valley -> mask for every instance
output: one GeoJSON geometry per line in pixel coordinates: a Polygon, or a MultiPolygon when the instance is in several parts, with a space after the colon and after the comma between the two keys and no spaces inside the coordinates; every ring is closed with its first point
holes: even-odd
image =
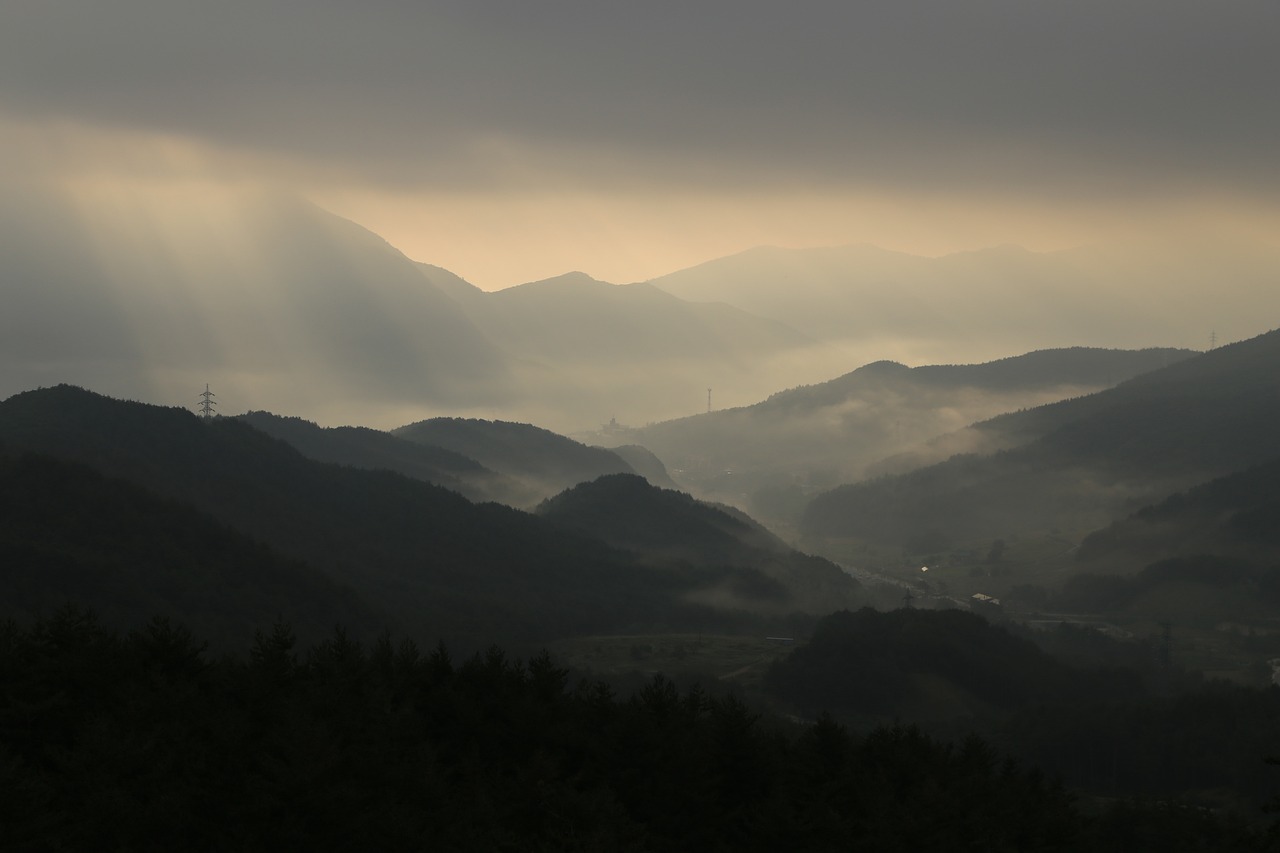
{"type": "MultiPolygon", "coordinates": [[[[681,726],[768,725],[790,744],[819,736],[869,745],[899,735],[928,744],[976,743],[1052,775],[1113,820],[1119,797],[1170,799],[1233,818],[1192,832],[1259,831],[1273,779],[1247,764],[1251,756],[1280,754],[1271,722],[1280,718],[1280,509],[1273,424],[1280,418],[1280,331],[1208,349],[1067,345],[964,363],[908,364],[881,357],[824,368],[875,341],[817,320],[843,308],[812,290],[774,320],[721,301],[718,266],[622,287],[575,273],[489,294],[438,267],[411,263],[354,226],[307,207],[259,199],[256,213],[277,223],[277,245],[317,254],[311,266],[283,263],[271,277],[287,312],[334,287],[334,301],[305,306],[300,324],[329,361],[326,389],[370,418],[324,426],[299,390],[312,374],[287,371],[288,384],[247,382],[239,371],[275,346],[263,320],[224,346],[181,325],[192,350],[163,378],[120,364],[121,396],[69,383],[29,387],[0,400],[0,612],[33,649],[61,630],[127,655],[164,647],[196,679],[214,654],[318,676],[347,659],[352,679],[434,679],[449,671],[549,697],[560,713],[683,715],[681,726]],[[196,362],[218,381],[208,411],[137,401],[196,362]],[[348,273],[386,287],[374,326],[347,312],[348,273]],[[667,418],[657,395],[681,385],[695,403],[667,418]],[[343,376],[381,375],[349,398],[343,376]],[[1197,748],[1171,758],[1162,743],[1189,737],[1197,748]],[[739,405],[703,385],[736,382],[739,405]],[[581,429],[599,411],[613,413],[601,429],[581,429]]],[[[1003,252],[916,266],[920,297],[960,265],[1029,272],[1049,259],[1003,252]]],[[[65,334],[29,291],[23,309],[34,328],[65,334]]],[[[269,303],[228,290],[225,311],[264,310],[269,303]]],[[[886,255],[865,274],[902,276],[910,262],[886,255]]],[[[102,367],[108,339],[88,337],[83,358],[102,367]]],[[[757,270],[781,270],[801,257],[782,251],[757,270]]],[[[745,278],[740,303],[763,312],[775,303],[753,301],[745,278]]],[[[1062,311],[1079,310],[1079,294],[1061,289],[1062,311]]],[[[9,383],[25,381],[21,361],[8,361],[9,383]]],[[[622,776],[610,788],[638,803],[622,776]]]]}
{"type": "Polygon", "coordinates": [[[1280,851],[1280,429],[1280,3],[760,3],[52,2],[4,3],[0,31],[0,851],[743,853],[1259,853],[1280,851]]]}

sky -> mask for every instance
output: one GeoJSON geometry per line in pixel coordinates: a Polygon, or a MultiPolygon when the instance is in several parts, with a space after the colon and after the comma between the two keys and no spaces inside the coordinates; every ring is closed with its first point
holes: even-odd
{"type": "Polygon", "coordinates": [[[761,244],[798,247],[863,243],[931,255],[1009,242],[1048,251],[1132,231],[1209,228],[1265,238],[1280,234],[1280,4],[1273,0],[1016,0],[848,0],[619,3],[571,0],[469,2],[281,0],[0,0],[0,178],[48,179],[72,194],[158,192],[174,202],[206,185],[246,185],[295,192],[378,233],[412,258],[448,268],[481,287],[494,289],[577,270],[617,283],[642,280],[761,244]]]}

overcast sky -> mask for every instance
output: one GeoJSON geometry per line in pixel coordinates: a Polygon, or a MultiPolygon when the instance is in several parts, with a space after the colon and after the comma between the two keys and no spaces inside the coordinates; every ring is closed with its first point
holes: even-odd
{"type": "Polygon", "coordinates": [[[219,0],[0,0],[0,171],[46,175],[72,189],[94,183],[183,186],[192,179],[279,185],[375,230],[413,258],[442,265],[489,289],[579,269],[610,281],[636,281],[759,244],[802,246],[865,242],[928,254],[1009,242],[1049,250],[1141,225],[1210,226],[1261,235],[1280,234],[1280,3],[1275,0],[973,0],[650,2],[346,0],[219,0]]]}

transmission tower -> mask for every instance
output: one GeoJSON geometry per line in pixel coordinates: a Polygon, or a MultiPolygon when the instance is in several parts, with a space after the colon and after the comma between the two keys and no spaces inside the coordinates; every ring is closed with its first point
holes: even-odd
{"type": "Polygon", "coordinates": [[[712,410],[711,396],[712,389],[708,387],[707,392],[707,411],[709,414],[712,410]]]}
{"type": "Polygon", "coordinates": [[[201,416],[207,420],[213,417],[216,404],[213,399],[216,395],[210,391],[208,384],[206,384],[206,389],[200,395],[201,401],[198,405],[198,410],[201,416]]]}
{"type": "Polygon", "coordinates": [[[1216,348],[1216,341],[1217,337],[1216,335],[1216,331],[1211,331],[1209,345],[1210,350],[1216,348]]]}

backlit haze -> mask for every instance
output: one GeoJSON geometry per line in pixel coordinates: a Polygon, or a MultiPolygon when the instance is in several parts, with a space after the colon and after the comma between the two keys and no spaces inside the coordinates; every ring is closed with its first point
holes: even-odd
{"type": "MultiPolygon", "coordinates": [[[[1280,229],[1280,115],[1273,90],[1280,75],[1280,4],[1257,2],[889,3],[447,3],[227,2],[195,5],[143,0],[99,4],[19,0],[6,5],[0,32],[0,186],[6,189],[11,247],[76,247],[67,270],[99,270],[119,291],[106,296],[138,337],[127,363],[148,365],[146,379],[130,384],[98,359],[99,390],[184,405],[197,375],[241,389],[236,399],[330,422],[357,421],[386,427],[433,411],[521,416],[565,429],[618,416],[642,421],[698,411],[706,386],[722,387],[722,405],[746,404],[788,384],[830,378],[876,358],[957,361],[1012,355],[1021,342],[977,339],[963,351],[885,338],[818,364],[791,353],[748,383],[732,376],[690,376],[675,401],[622,410],[602,397],[588,410],[564,416],[568,400],[507,406],[504,387],[467,397],[440,377],[429,393],[388,377],[402,352],[391,345],[363,366],[383,377],[350,401],[347,381],[305,392],[315,377],[288,372],[317,345],[315,328],[279,328],[273,351],[248,352],[250,332],[227,329],[250,321],[230,306],[236,287],[281,307],[288,301],[250,286],[272,246],[254,224],[266,199],[298,197],[371,230],[413,260],[437,265],[488,292],[577,270],[615,284],[643,281],[758,246],[792,248],[867,245],[930,258],[999,245],[1051,252],[1103,243],[1129,245],[1127,260],[1170,244],[1275,246],[1280,229]],[[206,351],[245,355],[218,368],[171,363],[153,325],[179,317],[167,334],[242,335],[206,351]],[[57,215],[26,217],[27,199],[56,198],[57,215]],[[272,368],[245,373],[254,358],[272,368]]],[[[1204,317],[1158,334],[1058,335],[1044,343],[1202,347],[1266,331],[1277,320],[1254,311],[1250,320],[1204,317]]],[[[15,393],[33,380],[92,382],[88,368],[61,371],[47,339],[35,370],[13,367],[20,345],[10,342],[0,395],[15,393]]],[[[1160,278],[1134,277],[1122,299],[1160,301],[1160,278]]],[[[369,296],[363,307],[410,335],[413,322],[369,296]]],[[[324,375],[357,371],[349,359],[333,357],[324,375]]],[[[25,268],[9,266],[0,287],[13,288],[25,268]]]]}

